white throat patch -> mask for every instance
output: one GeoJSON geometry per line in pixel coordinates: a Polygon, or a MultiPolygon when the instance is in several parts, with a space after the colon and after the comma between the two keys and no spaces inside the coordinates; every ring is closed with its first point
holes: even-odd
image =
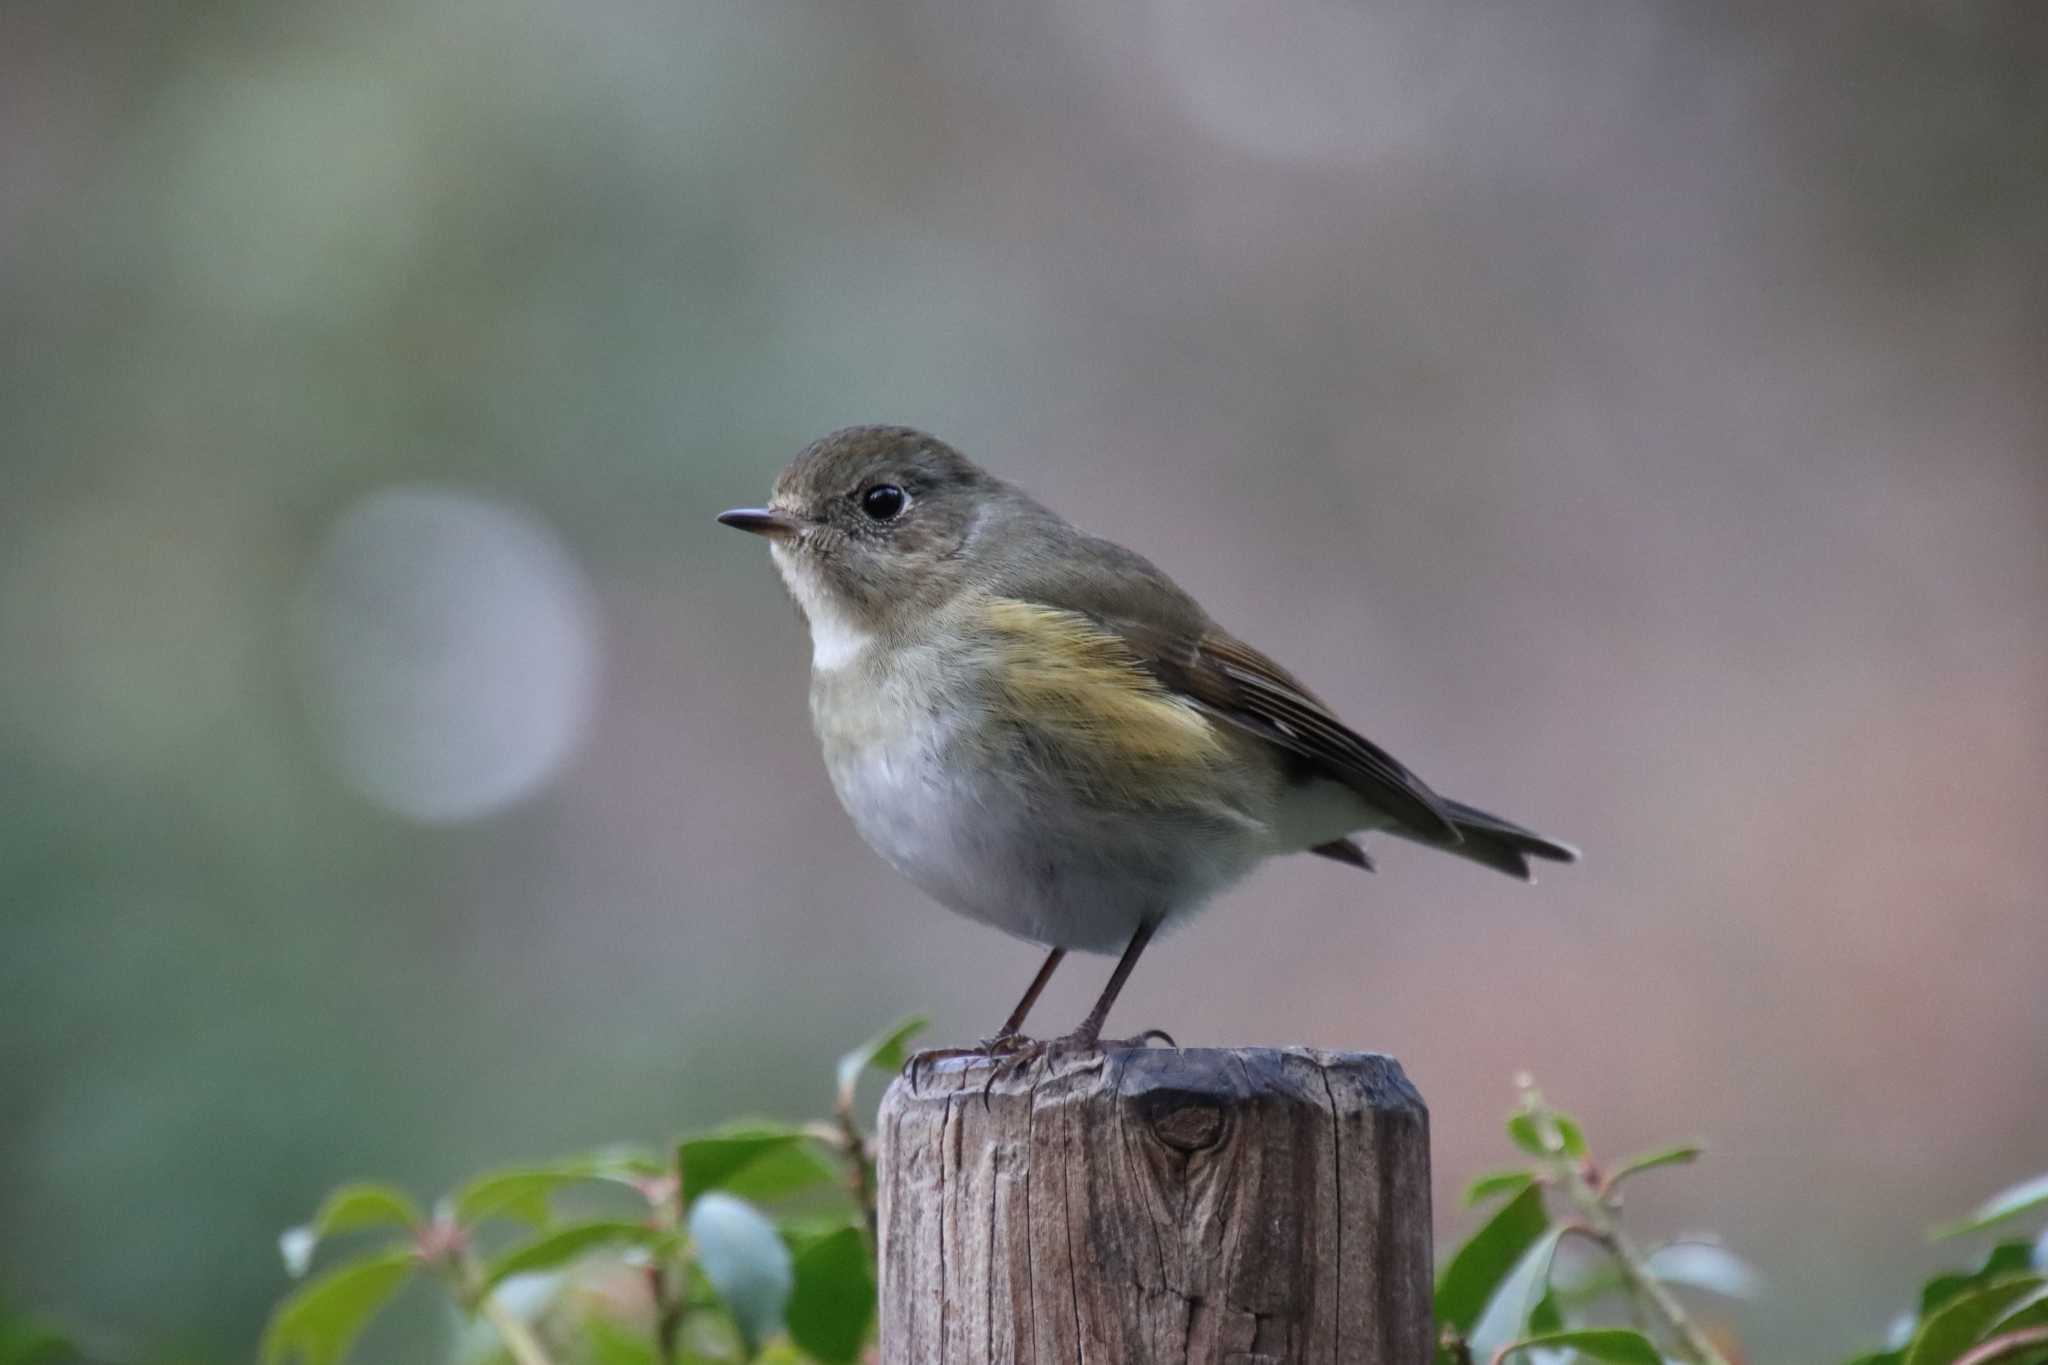
{"type": "Polygon", "coordinates": [[[780,544],[770,544],[772,558],[805,615],[812,635],[814,670],[830,673],[851,664],[873,641],[875,636],[842,610],[825,585],[820,582],[814,566],[780,544]]]}

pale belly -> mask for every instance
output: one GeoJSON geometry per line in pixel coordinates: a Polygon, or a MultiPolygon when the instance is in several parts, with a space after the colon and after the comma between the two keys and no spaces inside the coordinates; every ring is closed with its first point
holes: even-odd
{"type": "Polygon", "coordinates": [[[1229,814],[1090,809],[1040,785],[1006,779],[961,758],[943,731],[907,726],[857,745],[825,743],[828,770],[842,803],[866,842],[921,890],[960,914],[1036,943],[1097,952],[1119,952],[1144,920],[1173,925],[1275,850],[1264,826],[1229,814]]]}

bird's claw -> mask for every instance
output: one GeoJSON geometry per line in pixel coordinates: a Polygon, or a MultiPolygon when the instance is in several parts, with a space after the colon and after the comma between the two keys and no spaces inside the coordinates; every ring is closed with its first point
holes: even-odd
{"type": "Polygon", "coordinates": [[[1017,1033],[1008,1033],[981,1040],[976,1046],[930,1049],[914,1053],[905,1060],[901,1075],[916,1085],[922,1068],[949,1060],[972,1059],[1003,1060],[1046,1046],[1040,1042],[1017,1033]]]}
{"type": "Polygon", "coordinates": [[[991,1053],[994,1063],[989,1069],[980,1095],[985,1109],[989,1106],[991,1093],[996,1082],[1038,1063],[1063,1055],[1078,1055],[1145,1048],[1156,1038],[1170,1047],[1178,1046],[1170,1034],[1160,1029],[1148,1029],[1130,1038],[1108,1039],[1078,1031],[1052,1040],[1036,1040],[1012,1038],[1000,1054],[991,1053]]]}
{"type": "Polygon", "coordinates": [[[899,1075],[914,1086],[918,1084],[923,1070],[940,1062],[982,1056],[982,1052],[976,1048],[942,1048],[917,1051],[906,1058],[899,1075]]]}
{"type": "Polygon", "coordinates": [[[934,1049],[916,1052],[906,1059],[900,1075],[917,1086],[925,1069],[942,1062],[956,1060],[982,1060],[990,1062],[980,1095],[986,1108],[995,1084],[1023,1069],[1058,1056],[1141,1049],[1157,1041],[1170,1048],[1179,1046],[1170,1034],[1161,1029],[1149,1029],[1128,1038],[1108,1039],[1078,1031],[1050,1040],[1033,1039],[1020,1034],[1000,1034],[980,1041],[976,1046],[934,1049]]]}

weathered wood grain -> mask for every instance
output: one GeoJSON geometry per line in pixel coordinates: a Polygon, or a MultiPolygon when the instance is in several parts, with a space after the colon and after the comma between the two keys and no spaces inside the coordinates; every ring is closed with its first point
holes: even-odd
{"type": "Polygon", "coordinates": [[[1427,1109],[1394,1060],[1380,1055],[1293,1049],[1142,1049],[1073,1057],[995,1073],[984,1059],[953,1060],[917,1069],[890,1086],[879,1122],[882,1359],[890,1365],[1422,1365],[1432,1357],[1427,1109]]]}

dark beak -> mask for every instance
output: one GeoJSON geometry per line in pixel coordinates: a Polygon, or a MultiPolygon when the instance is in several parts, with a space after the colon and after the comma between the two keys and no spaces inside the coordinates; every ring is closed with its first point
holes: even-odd
{"type": "Polygon", "coordinates": [[[793,537],[801,530],[797,521],[783,513],[767,509],[734,509],[719,514],[717,519],[720,524],[772,538],[793,537]]]}

